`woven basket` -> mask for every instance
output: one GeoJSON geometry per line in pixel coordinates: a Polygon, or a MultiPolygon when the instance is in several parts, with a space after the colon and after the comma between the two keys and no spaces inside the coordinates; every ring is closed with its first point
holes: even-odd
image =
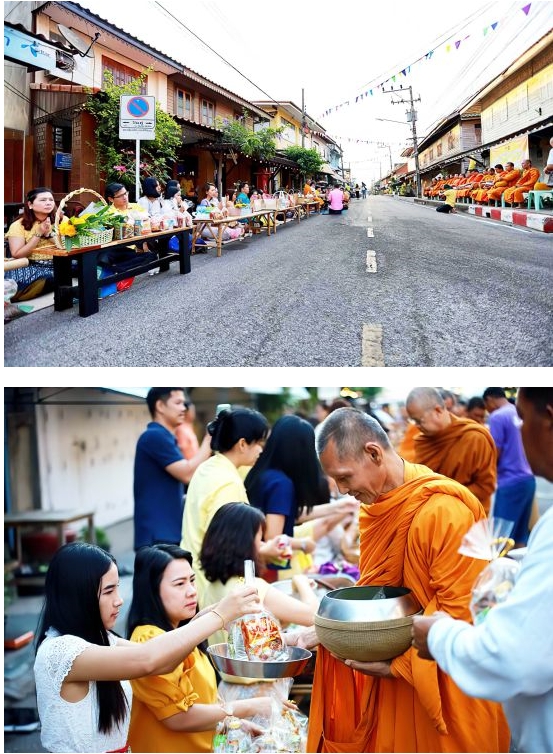
{"type": "Polygon", "coordinates": [[[107,243],[113,239],[114,228],[109,228],[99,233],[85,233],[70,237],[62,236],[59,230],[59,226],[63,218],[63,211],[70,201],[77,200],[88,194],[85,206],[89,204],[92,199],[99,201],[106,206],[107,203],[103,197],[94,190],[85,188],[79,188],[65,196],[61,201],[56,211],[54,227],[54,241],[56,246],[60,249],[68,250],[74,247],[84,247],[107,243]]]}
{"type": "Polygon", "coordinates": [[[366,662],[389,660],[404,653],[411,645],[411,628],[413,616],[409,616],[385,621],[359,622],[351,622],[337,621],[322,617],[316,614],[314,618],[314,623],[317,636],[321,644],[340,658],[366,662]]]}

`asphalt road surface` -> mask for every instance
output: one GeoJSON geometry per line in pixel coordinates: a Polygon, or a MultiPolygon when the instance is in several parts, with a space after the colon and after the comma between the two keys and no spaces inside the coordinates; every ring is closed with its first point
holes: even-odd
{"type": "Polygon", "coordinates": [[[216,259],[214,250],[192,257],[192,274],[180,277],[174,265],[170,272],[137,278],[130,290],[100,302],[99,313],[83,320],[76,310],[61,312],[46,309],[8,323],[5,327],[5,366],[105,366],[288,367],[389,366],[393,367],[492,366],[544,367],[553,364],[553,236],[463,214],[447,215],[436,213],[432,207],[389,196],[372,196],[365,200],[352,200],[350,210],[341,216],[315,215],[301,222],[280,226],[275,237],[262,235],[223,247],[223,256],[216,259]]]}

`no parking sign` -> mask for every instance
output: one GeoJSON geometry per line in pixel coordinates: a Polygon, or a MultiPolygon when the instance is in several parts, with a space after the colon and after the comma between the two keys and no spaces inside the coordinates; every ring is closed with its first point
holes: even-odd
{"type": "Polygon", "coordinates": [[[119,138],[137,140],[155,139],[155,97],[147,95],[125,95],[120,97],[119,138]]]}

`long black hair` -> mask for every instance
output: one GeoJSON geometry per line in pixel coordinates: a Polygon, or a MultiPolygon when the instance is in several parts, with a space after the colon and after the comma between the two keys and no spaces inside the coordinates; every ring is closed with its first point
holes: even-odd
{"type": "Polygon", "coordinates": [[[208,424],[207,430],[211,437],[211,447],[212,451],[228,452],[242,437],[248,444],[261,441],[267,437],[269,430],[269,425],[265,417],[259,412],[248,408],[238,407],[233,409],[224,409],[220,411],[215,420],[208,424]]]}
{"type": "Polygon", "coordinates": [[[265,517],[262,511],[245,503],[237,502],[224,504],[216,512],[211,520],[203,540],[200,555],[200,562],[206,579],[211,582],[221,581],[224,585],[232,576],[244,576],[244,560],[253,560],[256,566],[256,574],[261,571],[261,563],[255,548],[255,538],[259,530],[264,527],[265,517]]]}
{"type": "MultiPolygon", "coordinates": [[[[175,559],[184,559],[192,566],[193,559],[191,553],[173,544],[158,544],[141,548],[136,552],[133,581],[133,595],[127,619],[126,632],[128,639],[139,625],[153,625],[167,632],[174,628],[167,615],[160,594],[160,584],[167,566],[175,559]]],[[[182,621],[183,625],[189,621],[182,621]]]]}
{"type": "Polygon", "coordinates": [[[279,470],[288,476],[294,485],[297,507],[295,518],[301,515],[304,509],[309,513],[315,505],[328,502],[330,493],[328,483],[321,469],[316,452],[314,429],[309,422],[295,415],[286,415],[277,420],[269,436],[263,452],[247,475],[245,485],[249,501],[255,506],[261,495],[262,477],[267,470],[279,470]]]}
{"type": "MultiPolygon", "coordinates": [[[[83,542],[74,542],[63,546],[56,552],[48,568],[45,583],[45,599],[38,625],[36,645],[37,652],[49,628],[55,628],[60,634],[77,636],[90,643],[102,646],[109,646],[108,632],[102,622],[99,605],[99,592],[102,578],[116,561],[113,556],[97,546],[83,542]]],[[[127,700],[120,681],[96,681],[99,714],[98,729],[100,733],[108,733],[121,724],[125,719],[128,709],[127,700]]]]}
{"type": "MultiPolygon", "coordinates": [[[[28,206],[28,203],[33,203],[37,196],[42,193],[49,193],[53,195],[52,189],[45,187],[37,187],[29,191],[26,196],[26,201],[23,207],[23,212],[20,221],[25,230],[30,231],[37,219],[33,209],[28,206]]],[[[54,223],[55,221],[56,208],[49,215],[50,222],[54,223]]]]}

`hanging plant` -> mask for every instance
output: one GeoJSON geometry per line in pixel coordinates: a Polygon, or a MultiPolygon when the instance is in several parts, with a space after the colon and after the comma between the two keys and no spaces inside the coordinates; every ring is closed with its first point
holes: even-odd
{"type": "MultiPolygon", "coordinates": [[[[141,94],[150,69],[146,69],[139,76],[122,86],[115,85],[111,71],[104,71],[104,87],[100,93],[88,92],[83,109],[92,114],[96,120],[95,134],[96,138],[96,170],[107,182],[119,182],[128,187],[134,187],[136,168],[136,154],[134,148],[129,147],[129,140],[119,140],[119,124],[120,96],[125,95],[137,95],[141,94]]],[[[169,114],[162,110],[156,101],[156,138],[152,140],[141,140],[141,159],[139,170],[141,177],[153,176],[163,183],[172,176],[172,166],[176,159],[178,149],[182,143],[182,135],[180,127],[169,114]]]]}

